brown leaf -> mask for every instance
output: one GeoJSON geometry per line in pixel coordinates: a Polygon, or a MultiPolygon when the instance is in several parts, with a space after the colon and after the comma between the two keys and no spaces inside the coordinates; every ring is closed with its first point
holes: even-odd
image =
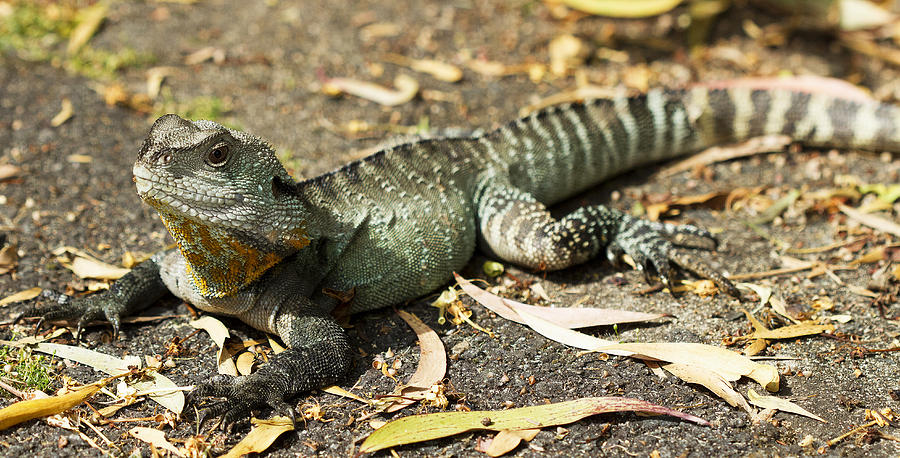
{"type": "Polygon", "coordinates": [[[14,244],[9,244],[0,249],[0,275],[8,273],[17,267],[18,261],[17,246],[14,244]]]}
{"type": "Polygon", "coordinates": [[[398,310],[398,314],[416,333],[420,346],[420,359],[416,370],[398,394],[403,396],[384,409],[385,412],[394,412],[412,404],[430,390],[431,386],[441,382],[445,376],[447,367],[446,350],[437,334],[414,315],[410,313],[398,310]]]}
{"type": "Polygon", "coordinates": [[[539,429],[526,429],[524,430],[502,430],[493,438],[490,444],[483,452],[492,457],[499,457],[515,449],[523,440],[528,441],[532,440],[541,430],[539,429]]]}

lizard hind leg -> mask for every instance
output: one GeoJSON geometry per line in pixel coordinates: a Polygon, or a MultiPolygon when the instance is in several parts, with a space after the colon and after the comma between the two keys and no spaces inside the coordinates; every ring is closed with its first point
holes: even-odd
{"type": "Polygon", "coordinates": [[[701,260],[675,247],[679,245],[714,249],[716,244],[712,234],[705,230],[691,225],[675,225],[644,220],[605,206],[597,205],[583,207],[559,219],[554,218],[544,205],[527,192],[502,182],[494,182],[483,187],[477,198],[479,239],[483,249],[507,261],[538,270],[558,270],[582,263],[604,252],[614,264],[624,254],[629,255],[649,280],[655,275],[668,287],[677,267],[712,280],[729,294],[739,296],[736,288],[721,274],[701,260]],[[690,240],[672,242],[684,236],[690,240]]]}

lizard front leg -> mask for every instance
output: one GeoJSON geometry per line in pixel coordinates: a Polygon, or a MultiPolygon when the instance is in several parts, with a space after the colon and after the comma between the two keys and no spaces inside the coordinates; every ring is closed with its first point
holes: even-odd
{"type": "Polygon", "coordinates": [[[223,399],[206,403],[200,419],[201,424],[205,418],[222,416],[223,423],[229,428],[235,423],[246,418],[252,409],[263,407],[272,408],[276,414],[284,415],[294,420],[294,409],[287,401],[299,393],[334,383],[348,371],[352,360],[345,332],[321,307],[305,297],[293,297],[290,302],[274,307],[263,304],[238,316],[242,320],[257,327],[277,333],[290,348],[274,356],[255,373],[244,376],[217,375],[202,383],[190,394],[189,401],[198,405],[207,397],[223,399]],[[263,320],[268,324],[260,325],[259,320],[263,320]],[[265,329],[273,324],[275,329],[265,329]]]}
{"type": "Polygon", "coordinates": [[[715,239],[708,231],[689,225],[674,225],[638,219],[618,210],[599,205],[583,207],[558,220],[552,217],[546,207],[529,194],[501,180],[485,179],[477,197],[480,239],[485,249],[505,260],[527,267],[543,270],[556,270],[579,264],[597,256],[605,249],[608,258],[614,263],[624,254],[628,254],[648,278],[654,274],[668,287],[676,266],[712,280],[727,293],[739,297],[740,293],[729,280],[700,260],[677,249],[672,240],[682,235],[705,241],[708,248],[715,248],[715,239]]]}
{"type": "Polygon", "coordinates": [[[44,322],[56,320],[78,320],[76,335],[76,340],[80,340],[81,334],[88,323],[99,320],[107,320],[113,329],[113,335],[117,338],[120,328],[121,318],[134,314],[146,308],[170,292],[160,277],[160,267],[164,259],[172,250],[157,253],[149,259],[139,264],[127,274],[116,281],[106,292],[72,300],[62,300],[48,307],[40,307],[36,305],[29,307],[18,316],[15,321],[25,317],[39,316],[40,319],[36,327],[40,328],[44,322]]]}

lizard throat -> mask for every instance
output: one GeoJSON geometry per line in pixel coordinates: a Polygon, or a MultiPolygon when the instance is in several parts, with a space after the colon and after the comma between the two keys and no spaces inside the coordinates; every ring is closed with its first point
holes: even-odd
{"type": "Polygon", "coordinates": [[[217,228],[201,224],[183,217],[166,212],[158,211],[161,219],[174,239],[186,261],[187,269],[198,292],[205,297],[223,297],[232,295],[255,281],[269,269],[288,256],[307,245],[309,241],[303,229],[295,229],[286,237],[278,237],[282,243],[269,240],[253,241],[248,237],[228,228],[217,228]]]}

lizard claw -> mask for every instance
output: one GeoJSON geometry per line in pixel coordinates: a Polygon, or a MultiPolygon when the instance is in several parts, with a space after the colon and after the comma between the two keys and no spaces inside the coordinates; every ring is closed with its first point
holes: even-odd
{"type": "Polygon", "coordinates": [[[678,241],[677,245],[714,249],[718,244],[710,232],[692,225],[677,225],[643,220],[628,216],[622,222],[618,233],[607,249],[607,255],[611,260],[620,258],[622,254],[627,254],[635,261],[637,269],[643,272],[648,283],[654,283],[654,275],[674,295],[671,282],[675,277],[677,267],[713,281],[727,294],[740,298],[740,292],[728,279],[702,261],[676,248],[676,244],[669,240],[686,236],[695,240],[688,242],[678,241]]]}
{"type": "MultiPolygon", "coordinates": [[[[121,322],[119,308],[103,294],[74,299],[70,296],[59,294],[52,305],[45,307],[39,307],[35,305],[31,305],[14,319],[15,323],[26,317],[39,317],[34,329],[35,334],[41,329],[46,322],[61,320],[70,321],[78,319],[75,335],[76,342],[80,341],[84,330],[92,321],[107,320],[112,327],[114,338],[118,337],[121,322]]],[[[55,293],[50,293],[43,296],[50,297],[55,293]]]]}
{"type": "Polygon", "coordinates": [[[201,426],[209,419],[221,417],[221,425],[229,432],[236,426],[247,421],[253,409],[263,407],[270,407],[276,415],[288,416],[295,425],[296,419],[293,407],[285,401],[286,396],[280,392],[276,385],[268,382],[257,373],[247,376],[234,376],[219,374],[200,384],[188,394],[187,405],[193,405],[200,409],[198,420],[201,426]],[[218,400],[205,401],[206,398],[218,398],[218,400]]]}

